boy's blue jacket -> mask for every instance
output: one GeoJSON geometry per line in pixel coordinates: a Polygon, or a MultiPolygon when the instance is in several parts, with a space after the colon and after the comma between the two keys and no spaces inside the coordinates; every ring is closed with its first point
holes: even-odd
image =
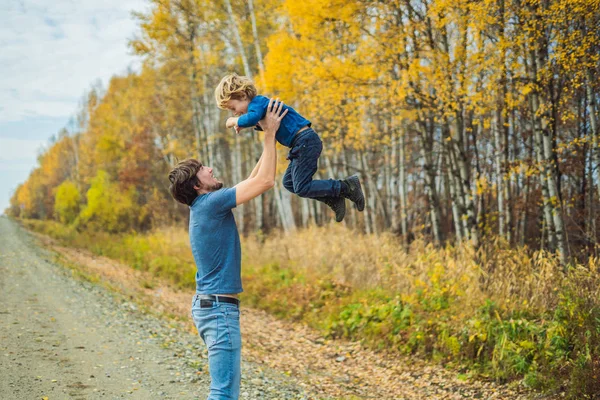
{"type": "MultiPolygon", "coordinates": [[[[292,108],[284,104],[283,109],[289,110],[282,120],[279,128],[276,133],[276,140],[283,145],[287,147],[291,147],[293,137],[296,132],[305,126],[309,126],[312,124],[292,108]]],[[[238,122],[238,126],[242,128],[252,127],[256,126],[259,121],[265,117],[269,101],[269,98],[261,95],[257,95],[249,102],[247,113],[239,117],[238,122]]]]}

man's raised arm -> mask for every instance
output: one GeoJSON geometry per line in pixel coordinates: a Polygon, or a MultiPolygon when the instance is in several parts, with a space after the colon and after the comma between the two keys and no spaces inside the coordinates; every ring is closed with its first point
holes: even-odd
{"type": "Polygon", "coordinates": [[[255,177],[258,172],[259,169],[261,164],[263,155],[261,153],[261,155],[257,163],[251,173],[248,177],[247,179],[249,179],[255,177]]]}
{"type": "Polygon", "coordinates": [[[274,186],[276,169],[276,160],[275,135],[281,121],[287,112],[287,110],[282,112],[283,103],[273,99],[271,99],[267,108],[267,112],[264,119],[259,122],[264,132],[264,143],[263,152],[260,159],[255,168],[257,168],[256,174],[253,173],[249,178],[236,185],[236,206],[245,203],[270,189],[274,186]]]}

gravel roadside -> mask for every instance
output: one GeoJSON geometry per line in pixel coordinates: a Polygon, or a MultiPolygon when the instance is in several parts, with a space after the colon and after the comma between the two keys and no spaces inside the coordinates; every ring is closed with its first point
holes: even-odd
{"type": "MultiPolygon", "coordinates": [[[[0,399],[10,400],[33,399],[160,399],[181,399],[206,398],[209,379],[206,353],[199,337],[188,332],[187,328],[146,313],[124,296],[109,291],[101,286],[72,278],[70,271],[54,264],[50,253],[38,247],[30,236],[14,222],[5,217],[0,217],[0,368],[0,399]]],[[[284,375],[250,362],[243,362],[242,399],[308,399],[304,390],[284,375]]]]}

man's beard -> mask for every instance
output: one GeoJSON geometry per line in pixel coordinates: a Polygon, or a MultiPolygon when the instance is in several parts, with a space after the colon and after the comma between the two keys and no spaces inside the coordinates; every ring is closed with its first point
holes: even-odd
{"type": "Polygon", "coordinates": [[[209,191],[215,191],[220,189],[223,187],[223,183],[222,182],[218,182],[216,183],[211,185],[207,185],[206,188],[209,191]]]}

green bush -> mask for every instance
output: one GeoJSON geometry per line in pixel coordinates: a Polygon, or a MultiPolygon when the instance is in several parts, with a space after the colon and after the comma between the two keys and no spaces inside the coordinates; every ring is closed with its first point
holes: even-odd
{"type": "Polygon", "coordinates": [[[81,228],[96,231],[104,231],[114,233],[124,232],[129,230],[133,227],[137,226],[138,207],[135,201],[135,193],[133,188],[126,192],[122,192],[118,185],[110,181],[109,175],[104,171],[100,170],[92,181],[91,186],[86,195],[87,199],[87,203],[79,215],[78,223],[81,228]]]}
{"type": "Polygon", "coordinates": [[[74,222],[79,213],[79,208],[81,201],[81,195],[76,185],[71,181],[67,180],[57,187],[55,197],[54,211],[59,221],[64,224],[70,224],[74,222]]]}

